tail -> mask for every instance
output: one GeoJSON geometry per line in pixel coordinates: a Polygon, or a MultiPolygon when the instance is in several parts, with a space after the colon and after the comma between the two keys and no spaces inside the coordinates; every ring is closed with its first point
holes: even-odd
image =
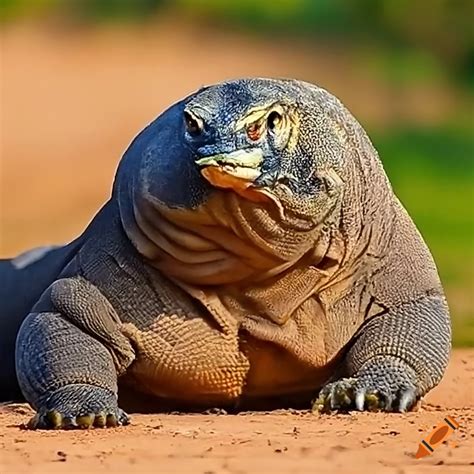
{"type": "Polygon", "coordinates": [[[23,398],[17,382],[15,367],[15,347],[16,337],[21,324],[33,306],[47,287],[54,281],[73,256],[81,244],[82,239],[80,238],[65,246],[51,247],[41,247],[24,253],[13,259],[0,259],[0,397],[0,401],[19,400],[23,398]]]}

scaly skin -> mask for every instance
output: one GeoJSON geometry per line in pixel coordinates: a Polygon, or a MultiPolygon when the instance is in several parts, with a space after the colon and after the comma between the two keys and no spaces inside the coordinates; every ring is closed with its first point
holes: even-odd
{"type": "Polygon", "coordinates": [[[259,400],[287,400],[299,395],[317,410],[368,410],[405,411],[440,381],[446,366],[450,347],[449,314],[433,260],[417,229],[394,195],[374,148],[358,123],[336,98],[316,86],[292,80],[244,79],[204,88],[169,108],[136,137],[121,160],[110,199],[81,238],[76,252],[25,319],[17,337],[16,364],[20,388],[38,413],[30,423],[30,428],[82,428],[127,424],[128,418],[116,403],[121,387],[130,386],[158,400],[174,401],[179,407],[245,406],[259,400]]]}
{"type": "Polygon", "coordinates": [[[16,336],[24,318],[44,291],[59,274],[80,245],[80,238],[68,245],[60,247],[44,247],[36,248],[24,253],[13,259],[0,259],[0,388],[0,401],[22,400],[22,396],[16,376],[15,367],[15,346],[16,336]]]}

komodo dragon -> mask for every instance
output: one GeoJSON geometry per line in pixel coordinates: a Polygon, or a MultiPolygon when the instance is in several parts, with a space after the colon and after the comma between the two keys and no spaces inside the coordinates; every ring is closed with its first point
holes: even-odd
{"type": "MultiPolygon", "coordinates": [[[[373,410],[406,411],[440,381],[448,361],[451,335],[449,312],[433,259],[411,219],[394,194],[374,148],[360,125],[335,97],[317,86],[293,80],[242,79],[205,87],[170,107],[135,138],[120,161],[110,200],[101,209],[81,237],[68,246],[30,257],[3,262],[7,293],[1,299],[15,299],[16,281],[27,282],[30,267],[32,294],[1,315],[8,330],[0,334],[3,348],[12,344],[11,328],[20,326],[16,340],[16,370],[20,391],[37,412],[29,424],[29,428],[79,428],[127,425],[129,416],[118,406],[118,393],[130,386],[159,402],[170,400],[183,407],[244,407],[260,400],[287,400],[297,396],[321,411],[373,410]]],[[[3,378],[11,394],[16,390],[8,360],[3,378]]]]}

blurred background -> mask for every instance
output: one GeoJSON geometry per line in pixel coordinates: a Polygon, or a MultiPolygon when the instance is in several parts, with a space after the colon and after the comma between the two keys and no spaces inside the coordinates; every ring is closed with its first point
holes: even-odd
{"type": "Polygon", "coordinates": [[[1,0],[1,50],[0,165],[1,177],[0,256],[7,257],[36,245],[67,242],[80,233],[108,196],[119,157],[134,136],[168,105],[205,84],[243,76],[293,77],[316,83],[338,96],[366,128],[379,152],[397,194],[412,215],[436,258],[452,312],[455,345],[474,345],[474,2],[470,0],[205,0],[153,0],[1,0]]]}

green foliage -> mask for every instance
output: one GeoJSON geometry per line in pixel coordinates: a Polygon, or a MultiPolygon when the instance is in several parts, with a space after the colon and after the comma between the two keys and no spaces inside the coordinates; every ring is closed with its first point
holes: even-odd
{"type": "Polygon", "coordinates": [[[34,17],[46,11],[54,10],[58,6],[59,2],[58,0],[38,0],[34,1],[30,0],[1,0],[0,5],[0,20],[5,21],[12,20],[19,17],[34,17]]]}
{"type": "Polygon", "coordinates": [[[151,14],[160,6],[162,2],[158,0],[103,0],[99,1],[95,0],[81,0],[76,2],[74,6],[70,7],[77,17],[92,20],[119,19],[132,19],[136,20],[145,19],[151,14]]]}
{"type": "Polygon", "coordinates": [[[372,134],[374,144],[378,150],[395,191],[413,218],[432,251],[439,269],[441,278],[447,292],[452,314],[454,339],[455,345],[474,346],[474,136],[471,126],[464,127],[458,126],[432,129],[401,128],[384,134],[372,134]]]}
{"type": "Polygon", "coordinates": [[[439,63],[448,68],[456,77],[469,83],[474,83],[474,29],[471,22],[474,17],[474,2],[470,0],[377,0],[259,0],[202,0],[198,2],[191,0],[176,0],[176,4],[183,10],[192,11],[204,17],[241,25],[268,35],[296,34],[315,39],[324,38],[347,43],[365,43],[391,52],[387,63],[399,76],[420,68],[417,58],[423,58],[421,65],[428,65],[428,72],[439,63]]]}
{"type": "Polygon", "coordinates": [[[399,59],[402,65],[407,62],[411,65],[410,58],[413,53],[425,55],[425,62],[442,64],[467,83],[474,86],[474,29],[471,24],[474,13],[474,2],[469,0],[245,0],[68,0],[2,0],[0,11],[1,19],[11,19],[20,16],[49,12],[65,14],[78,19],[98,20],[111,19],[145,19],[164,9],[195,15],[200,20],[214,20],[215,23],[237,25],[268,35],[305,35],[316,40],[322,37],[347,43],[364,42],[397,52],[397,57],[402,58],[403,54],[408,54],[408,60],[399,59]]]}

